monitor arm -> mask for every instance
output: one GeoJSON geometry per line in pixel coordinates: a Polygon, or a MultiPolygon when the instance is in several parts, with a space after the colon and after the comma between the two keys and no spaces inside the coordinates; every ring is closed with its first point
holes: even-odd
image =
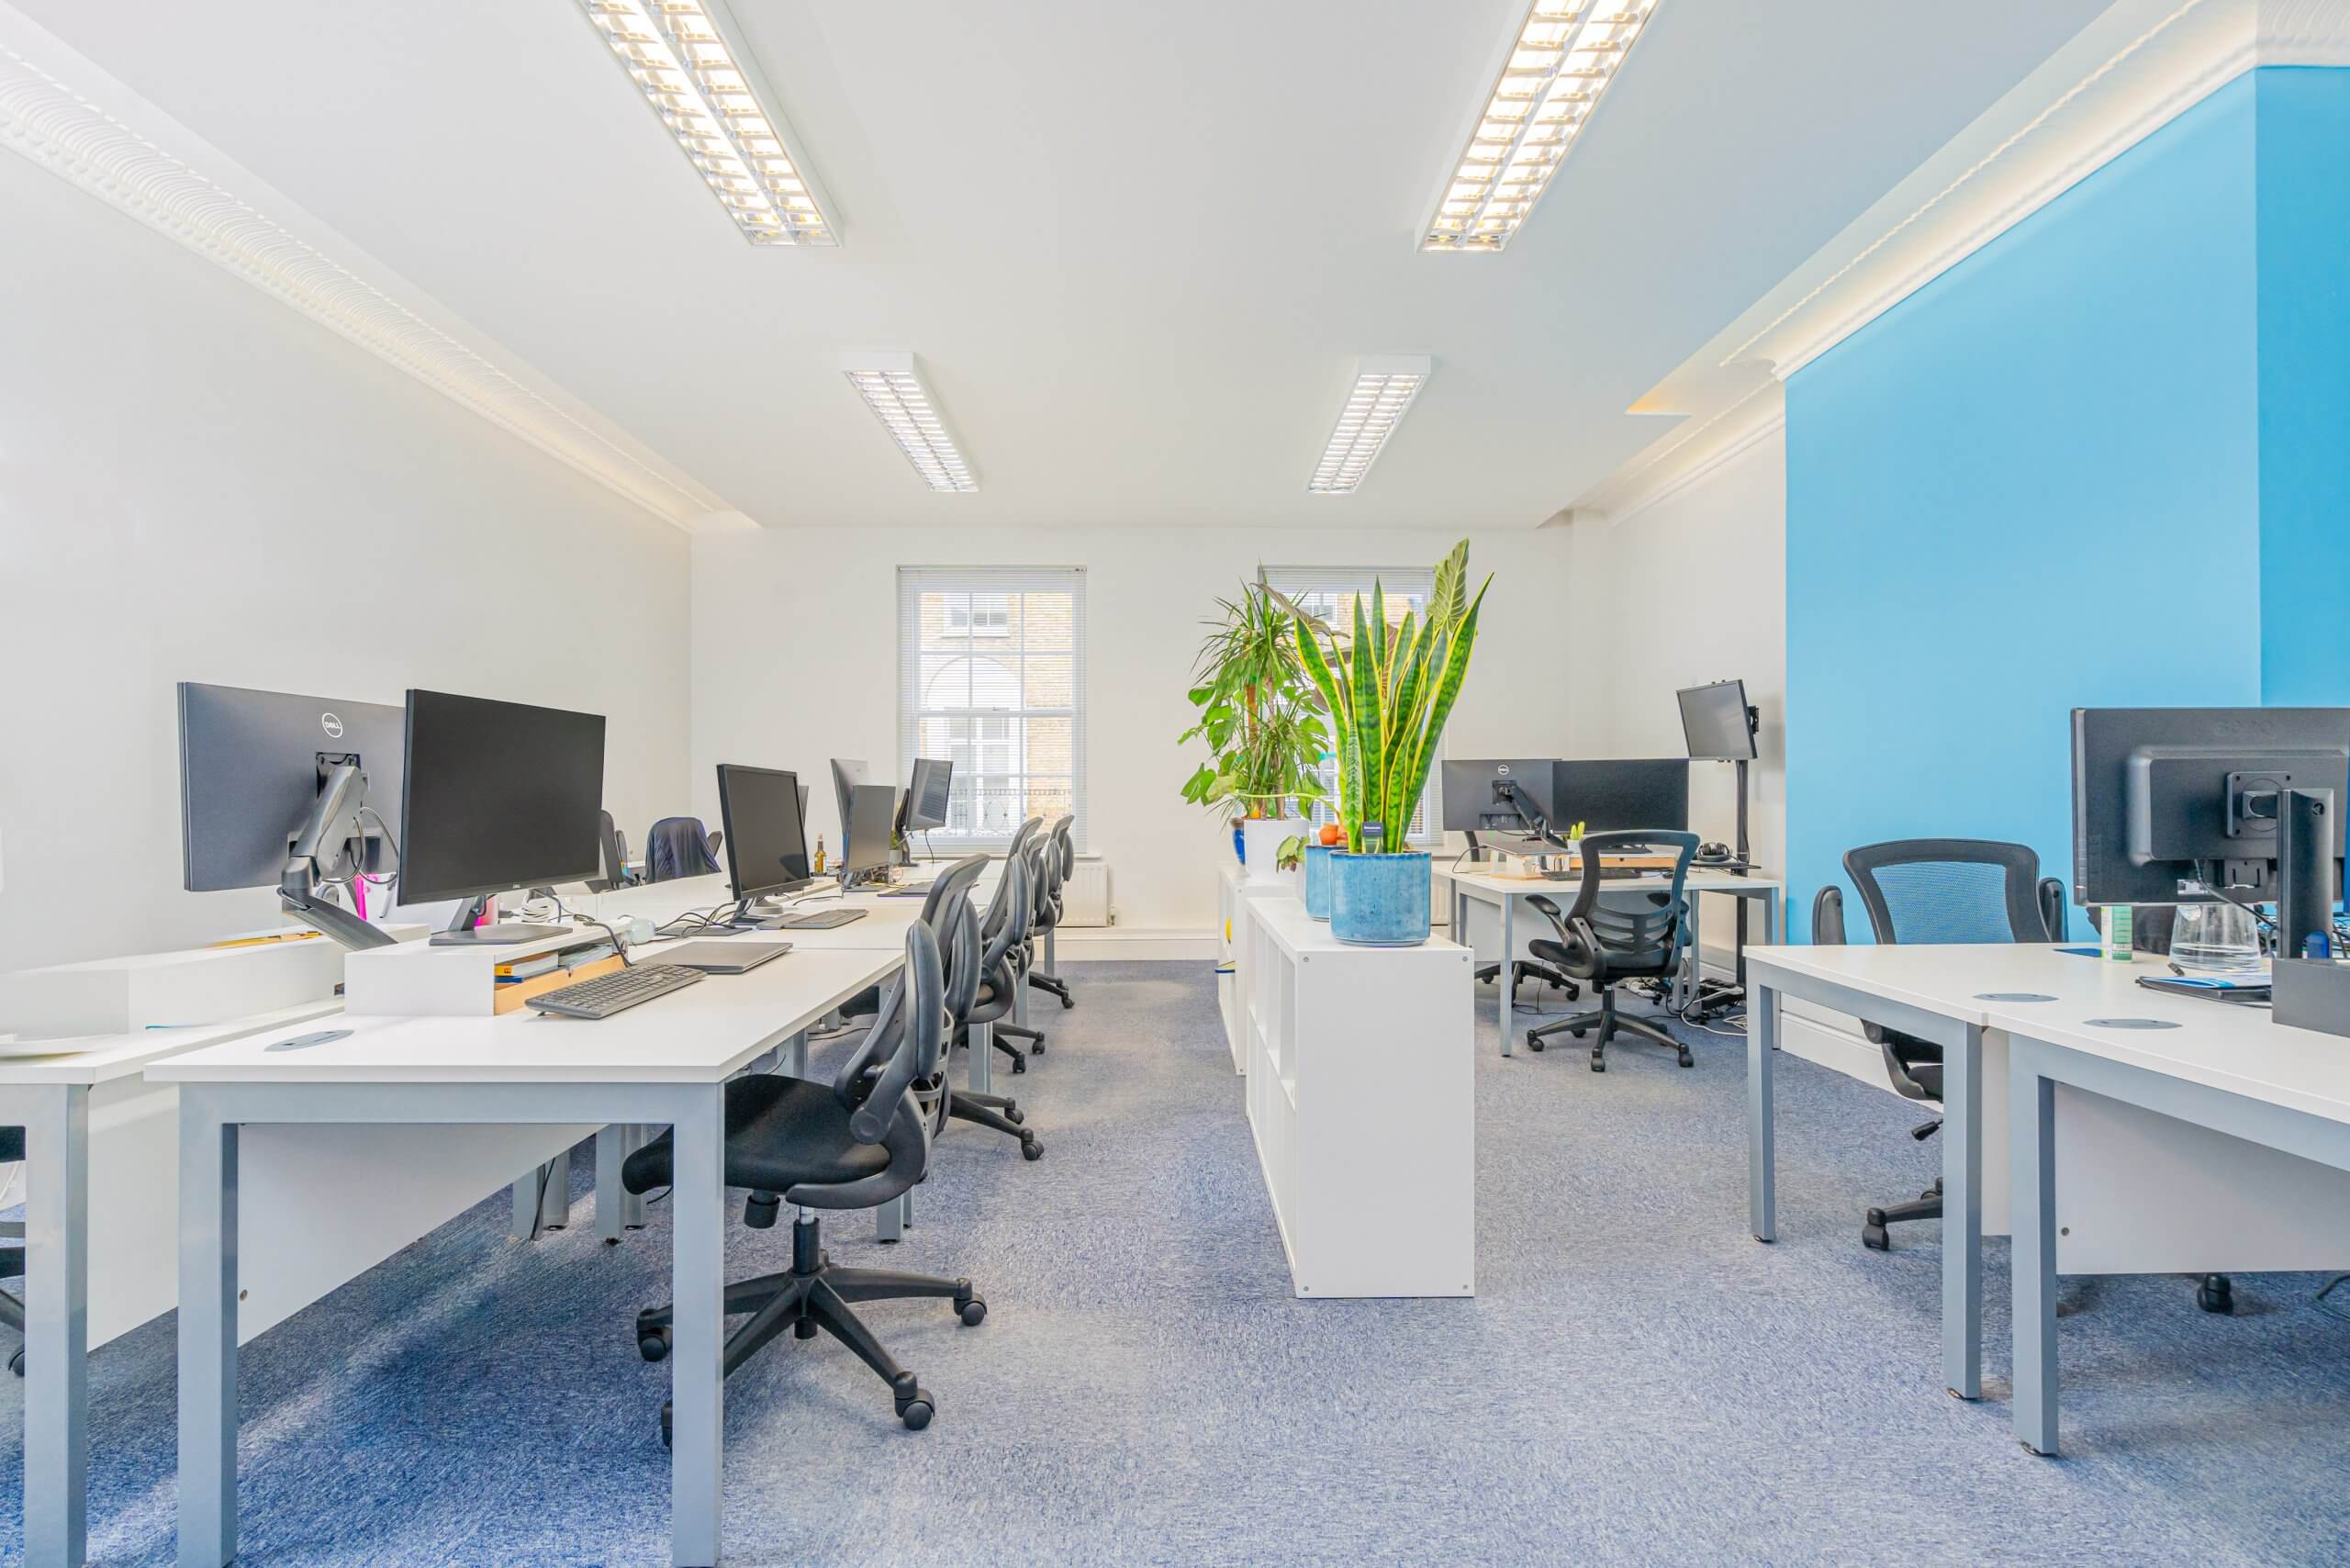
{"type": "Polygon", "coordinates": [[[1514,810],[1524,825],[1528,835],[1548,844],[1561,845],[1542,814],[1530,804],[1512,782],[1501,781],[1494,784],[1494,791],[1501,801],[1514,810]]]}
{"type": "Polygon", "coordinates": [[[310,812],[292,837],[279,888],[281,907],[298,920],[353,950],[393,945],[395,938],[324,897],[320,877],[338,868],[347,856],[354,876],[364,867],[364,835],[360,814],[365,801],[367,779],[352,757],[321,757],[321,783],[310,812]],[[361,846],[354,854],[349,847],[356,841],[361,846]]]}

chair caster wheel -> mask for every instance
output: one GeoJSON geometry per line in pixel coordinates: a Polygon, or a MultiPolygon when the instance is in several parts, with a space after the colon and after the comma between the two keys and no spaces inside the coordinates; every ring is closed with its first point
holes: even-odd
{"type": "Polygon", "coordinates": [[[666,1450],[673,1448],[673,1424],[672,1406],[670,1403],[665,1402],[662,1407],[660,1420],[660,1432],[662,1444],[666,1450]]]}
{"type": "Polygon", "coordinates": [[[8,1369],[12,1374],[20,1378],[25,1375],[26,1360],[24,1349],[19,1348],[10,1355],[8,1361],[8,1369]]]}
{"type": "Polygon", "coordinates": [[[1027,1062],[1025,1057],[1020,1056],[1014,1056],[1012,1059],[1012,1070],[1014,1074],[1022,1074],[1027,1070],[1027,1062]]]}
{"type": "Polygon", "coordinates": [[[1007,1102],[1002,1113],[1007,1120],[1017,1126],[1024,1123],[1024,1113],[1019,1110],[1014,1103],[1007,1102]]]}
{"type": "Polygon", "coordinates": [[[1694,1065],[1694,1058],[1692,1053],[1684,1047],[1678,1052],[1678,1065],[1684,1069],[1691,1069],[1694,1065]]]}
{"type": "Polygon", "coordinates": [[[1580,1039],[1586,1037],[1588,1029],[1581,1027],[1569,1029],[1570,1034],[1573,1038],[1580,1039]]]}
{"type": "Polygon", "coordinates": [[[1595,1073],[1606,1071],[1606,1063],[1604,1058],[1595,1051],[1591,1058],[1591,1070],[1595,1073]]]}
{"type": "Polygon", "coordinates": [[[638,1346],[641,1357],[647,1362],[658,1362],[666,1359],[672,1347],[672,1330],[666,1327],[640,1332],[638,1346]]]}
{"type": "Polygon", "coordinates": [[[2232,1284],[2228,1277],[2221,1274],[2205,1275],[2198,1283],[2196,1300],[2203,1312],[2219,1315],[2232,1315],[2233,1310],[2232,1284]]]}
{"type": "Polygon", "coordinates": [[[1044,1054],[1046,1047],[1046,1043],[1040,1040],[1032,1044],[1029,1049],[1030,1056],[1038,1056],[1044,1054]]]}
{"type": "Polygon", "coordinates": [[[1040,1159],[1045,1150],[1041,1142],[1032,1136],[1024,1136],[1020,1145],[1024,1159],[1032,1162],[1040,1159]]]}
{"type": "Polygon", "coordinates": [[[987,1305],[983,1298],[973,1295],[957,1303],[957,1311],[962,1324],[967,1327],[976,1327],[984,1321],[987,1314],[987,1305]]]}
{"type": "Polygon", "coordinates": [[[1863,1247],[1881,1251],[1890,1251],[1890,1240],[1884,1212],[1874,1208],[1866,1212],[1863,1235],[1863,1247]]]}
{"type": "Polygon", "coordinates": [[[1529,1050],[1538,1053],[1543,1051],[1545,1047],[1545,1042],[1533,1032],[1529,1030],[1526,1037],[1526,1043],[1529,1050]]]}
{"type": "Polygon", "coordinates": [[[918,1385],[912,1372],[901,1373],[893,1385],[895,1406],[900,1418],[908,1429],[918,1431],[927,1428],[935,1411],[931,1395],[918,1385]]]}
{"type": "Polygon", "coordinates": [[[1064,995],[1060,999],[1064,1011],[1072,1010],[1075,1004],[1072,997],[1064,995]]]}
{"type": "Polygon", "coordinates": [[[1942,1197],[1942,1193],[1938,1189],[1930,1189],[1920,1193],[1919,1201],[1926,1201],[1942,1197]]]}

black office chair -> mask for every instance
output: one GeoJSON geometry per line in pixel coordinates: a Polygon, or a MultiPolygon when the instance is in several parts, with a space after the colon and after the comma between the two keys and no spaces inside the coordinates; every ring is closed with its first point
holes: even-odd
{"type": "Polygon", "coordinates": [[[701,821],[689,817],[669,817],[656,822],[648,832],[645,868],[646,879],[654,883],[715,873],[721,868],[715,857],[723,841],[723,834],[706,834],[701,821]]]}
{"type": "Polygon", "coordinates": [[[1030,986],[1058,997],[1065,1010],[1075,1006],[1069,984],[1052,970],[1046,968],[1037,954],[1049,933],[1056,932],[1064,916],[1067,883],[1075,867],[1072,833],[1073,814],[1063,813],[1045,835],[1043,864],[1046,876],[1040,882],[1037,914],[1032,933],[1032,964],[1025,980],[1030,986]]]}
{"type": "MultiPolygon", "coordinates": [[[[940,934],[946,964],[944,994],[951,1044],[964,1042],[976,1012],[988,971],[978,914],[968,891],[988,863],[982,855],[961,860],[940,876],[923,917],[940,934]]],[[[947,1113],[951,1118],[991,1128],[1019,1140],[1024,1159],[1039,1159],[1045,1150],[1014,1099],[950,1086],[946,1086],[947,1113]]],[[[980,1048],[992,1048],[991,1042],[982,1042],[980,1048]]]]}
{"type": "Polygon", "coordinates": [[[1583,835],[1581,844],[1581,883],[1572,907],[1563,916],[1553,901],[1539,894],[1528,901],[1554,926],[1559,939],[1539,938],[1528,946],[1531,955],[1597,991],[1601,1007],[1529,1029],[1525,1038],[1530,1050],[1541,1051],[1547,1037],[1562,1030],[1579,1039],[1596,1026],[1590,1059],[1593,1071],[1604,1071],[1606,1046],[1621,1032],[1673,1048],[1684,1069],[1694,1065],[1689,1047],[1663,1028],[1644,1019],[1623,1017],[1617,1011],[1615,989],[1627,980],[1669,979],[1678,969],[1689,940],[1685,878],[1700,841],[1695,834],[1674,831],[1640,829],[1583,835]],[[1672,847],[1677,852],[1668,885],[1618,882],[1611,890],[1601,878],[1602,857],[1641,846],[1672,847]]]}
{"type": "MultiPolygon", "coordinates": [[[[890,1384],[897,1413],[907,1428],[920,1430],[933,1418],[934,1400],[889,1353],[853,1310],[853,1302],[921,1297],[949,1299],[964,1325],[979,1325],[987,1313],[970,1281],[833,1265],[821,1249],[816,1209],[874,1208],[894,1201],[922,1179],[927,1170],[946,1038],[943,962],[930,927],[918,921],[908,926],[904,972],[890,987],[870,1031],[831,1084],[773,1075],[749,1075],[726,1083],[725,1182],[751,1189],[744,1218],[754,1228],[773,1227],[782,1202],[796,1205],[791,1271],[729,1285],[723,1307],[729,1316],[752,1315],[724,1343],[723,1368],[728,1375],[787,1328],[800,1339],[829,1331],[890,1384]]],[[[622,1185],[638,1195],[672,1183],[673,1135],[666,1132],[623,1164],[622,1185]]],[[[672,1347],[673,1307],[640,1312],[636,1325],[639,1350],[647,1361],[662,1361],[672,1347]]],[[[664,1404],[663,1441],[670,1439],[671,1408],[664,1404]]]]}
{"type": "MultiPolygon", "coordinates": [[[[26,1271],[25,1225],[20,1221],[0,1222],[0,1279],[22,1278],[26,1271]]],[[[26,1152],[26,1137],[22,1127],[0,1127],[0,1165],[23,1162],[26,1152]]],[[[0,1325],[14,1329],[21,1336],[26,1327],[25,1307],[21,1298],[0,1292],[0,1325]]],[[[25,1368],[25,1349],[20,1342],[10,1353],[7,1365],[11,1372],[21,1377],[25,1368]]]]}
{"type": "MultiPolygon", "coordinates": [[[[2064,929],[2065,887],[2059,879],[2040,877],[2037,853],[2027,845],[1957,838],[1890,841],[1849,850],[1842,859],[1879,944],[2004,944],[2049,942],[2064,929]]],[[[1943,1086],[1942,1046],[1863,1020],[1863,1034],[1881,1049],[1892,1087],[1902,1095],[1941,1109],[1943,1086]]],[[[1942,1183],[1938,1178],[1932,1189],[1912,1201],[1866,1209],[1863,1238],[1865,1247],[1890,1249],[1890,1225],[1942,1216],[1942,1183]]],[[[1846,935],[1841,890],[1831,884],[1816,895],[1813,912],[1814,943],[1841,946],[1846,935]]],[[[1942,1125],[1939,1116],[1911,1131],[1921,1141],[1935,1135],[1942,1125]]]]}
{"type": "Polygon", "coordinates": [[[1004,1036],[1014,1036],[1033,1041],[1032,1053],[1043,1050],[1042,1033],[1013,1023],[1013,1016],[1024,980],[1022,961],[1033,915],[1032,879],[1036,859],[1032,847],[1009,857],[986,915],[979,923],[982,945],[978,991],[958,1026],[956,1040],[975,1049],[1001,1049],[1010,1059],[1014,1074],[1027,1071],[1027,1055],[1004,1036]]]}

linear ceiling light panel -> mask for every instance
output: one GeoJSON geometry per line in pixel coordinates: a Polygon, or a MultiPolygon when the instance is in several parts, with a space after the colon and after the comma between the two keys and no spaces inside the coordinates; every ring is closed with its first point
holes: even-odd
{"type": "Polygon", "coordinates": [[[755,245],[836,246],[840,237],[811,175],[744,48],[719,0],[579,0],[587,14],[743,233],[755,245]]]}
{"type": "Polygon", "coordinates": [[[1425,252],[1501,252],[1530,212],[1591,116],[1634,40],[1651,17],[1658,0],[1534,0],[1502,72],[1420,241],[1425,252]]]}
{"type": "Polygon", "coordinates": [[[977,492],[978,480],[946,428],[935,402],[909,353],[867,353],[844,357],[842,370],[932,490],[951,493],[977,492]]]}
{"type": "Polygon", "coordinates": [[[1427,356],[1368,358],[1358,360],[1355,383],[1307,487],[1311,494],[1348,494],[1357,489],[1433,369],[1427,356]]]}

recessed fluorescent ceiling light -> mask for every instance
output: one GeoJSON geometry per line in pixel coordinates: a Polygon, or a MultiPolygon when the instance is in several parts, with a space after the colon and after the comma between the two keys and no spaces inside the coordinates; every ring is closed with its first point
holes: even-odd
{"type": "Polygon", "coordinates": [[[936,492],[976,493],[979,482],[946,429],[934,399],[909,353],[866,353],[843,357],[842,367],[851,383],[878,417],[926,484],[936,492]]]}
{"type": "Polygon", "coordinates": [[[1422,237],[1423,251],[1500,252],[1525,220],[1595,109],[1638,34],[1651,16],[1658,0],[1534,0],[1490,96],[1422,237]]]}
{"type": "Polygon", "coordinates": [[[587,14],[743,233],[754,245],[835,246],[840,241],[804,159],[796,155],[788,127],[768,106],[773,97],[758,79],[747,50],[731,46],[729,37],[740,38],[718,0],[579,0],[587,14]]]}
{"type": "Polygon", "coordinates": [[[1307,487],[1310,493],[1346,495],[1358,487],[1429,375],[1433,362],[1427,356],[1360,359],[1352,389],[1307,487]]]}

